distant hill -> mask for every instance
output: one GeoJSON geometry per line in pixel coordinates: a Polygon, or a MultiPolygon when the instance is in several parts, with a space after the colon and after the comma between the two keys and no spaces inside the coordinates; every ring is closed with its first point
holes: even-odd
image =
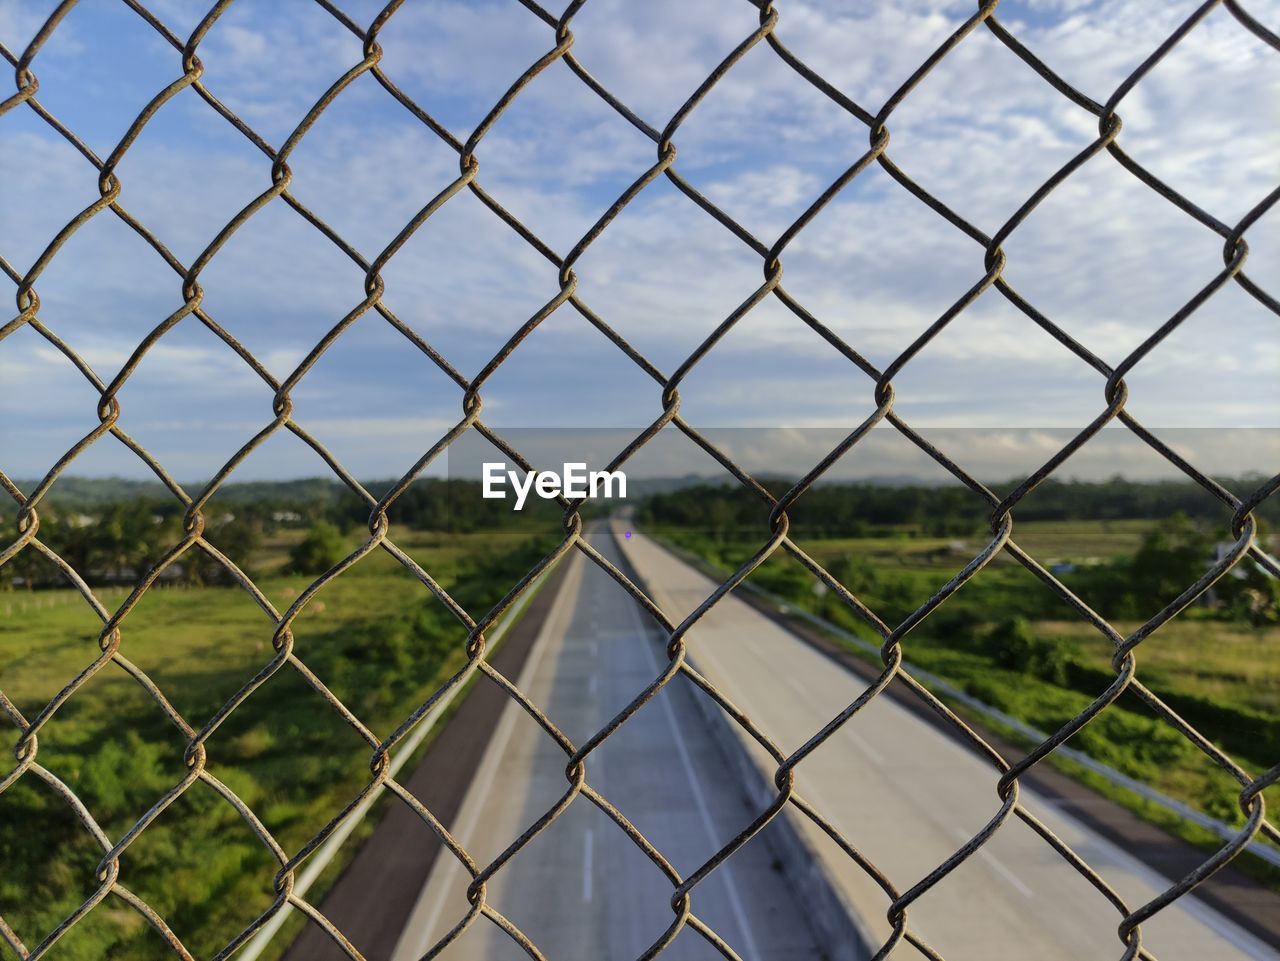
{"type": "MultiPolygon", "coordinates": [[[[1046,481],[1015,512],[1020,519],[1162,517],[1180,510],[1193,517],[1218,518],[1228,512],[1222,503],[1189,480],[1131,481],[1116,477],[1106,481],[1046,481]]],[[[911,477],[889,476],[866,480],[821,482],[796,506],[843,516],[897,513],[887,505],[909,502],[926,514],[951,513],[940,506],[971,498],[980,507],[977,497],[957,484],[942,484],[911,477]]],[[[316,477],[290,480],[229,482],[218,491],[213,502],[223,509],[252,506],[260,510],[297,512],[304,516],[337,515],[353,518],[367,516],[367,507],[336,478],[316,477]]],[[[165,513],[177,507],[177,500],[160,481],[64,476],[53,485],[44,503],[59,510],[95,513],[106,505],[143,500],[165,513]]],[[[507,510],[497,502],[478,498],[478,482],[422,478],[401,496],[393,513],[404,517],[449,514],[456,518],[507,510]]],[[[708,498],[742,500],[744,510],[756,512],[755,498],[728,476],[718,482],[694,475],[664,478],[629,478],[628,501],[647,504],[679,496],[681,491],[695,489],[708,498]]],[[[1219,480],[1228,489],[1243,497],[1264,482],[1258,476],[1219,480]]],[[[1270,498],[1260,506],[1256,514],[1270,523],[1280,523],[1280,499],[1270,498]]],[[[778,495],[793,485],[795,479],[775,476],[760,480],[778,495]]],[[[377,498],[393,486],[393,479],[363,481],[367,491],[377,498]]],[[[1016,480],[990,485],[999,497],[1016,487],[1016,480]]],[[[204,485],[196,483],[184,486],[193,495],[204,485]]],[[[22,489],[31,491],[35,482],[19,482],[22,489]]]]}
{"type": "MultiPolygon", "coordinates": [[[[102,478],[64,476],[55,481],[44,502],[56,507],[84,510],[124,501],[142,500],[153,501],[175,501],[174,496],[162,482],[113,477],[102,478]]],[[[300,503],[305,502],[335,503],[347,489],[336,479],[309,478],[295,480],[231,482],[221,487],[217,495],[219,503],[226,504],[276,502],[300,503]]],[[[30,491],[39,482],[32,480],[18,480],[17,484],[23,491],[30,491]]],[[[182,485],[193,495],[203,487],[202,482],[182,485]]]]}

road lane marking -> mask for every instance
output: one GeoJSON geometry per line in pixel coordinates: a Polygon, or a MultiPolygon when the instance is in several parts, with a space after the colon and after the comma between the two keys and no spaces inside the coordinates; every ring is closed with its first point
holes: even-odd
{"type": "MultiPolygon", "coordinates": [[[[660,697],[660,691],[657,699],[661,705],[671,731],[677,752],[691,788],[701,821],[710,841],[718,849],[722,846],[717,837],[709,806],[685,745],[669,698],[660,697]]],[[[729,863],[725,861],[719,867],[716,873],[723,874],[731,907],[740,928],[747,955],[759,961],[761,956],[753,936],[729,863]]],[[[636,605],[632,603],[626,605],[643,641],[647,639],[648,631],[640,620],[636,605]]],[[[641,647],[652,670],[659,671],[659,666],[650,644],[642,642],[641,647]]]]}
{"type": "MultiPolygon", "coordinates": [[[[1038,805],[1051,810],[1043,811],[1046,822],[1076,850],[1090,845],[1098,850],[1097,860],[1090,858],[1090,864],[1111,883],[1118,886],[1135,882],[1143,886],[1143,898],[1154,896],[1167,888],[1169,882],[1149,865],[1095,831],[1076,816],[1070,807],[1024,787],[1022,799],[1033,812],[1038,805]]],[[[659,591],[667,598],[669,608],[686,612],[703,599],[716,584],[642,534],[626,543],[627,554],[635,558],[635,566],[642,572],[656,570],[666,575],[653,584],[655,601],[659,591]],[[697,593],[692,586],[705,587],[703,593],[697,593]],[[676,601],[689,601],[682,609],[676,601]]],[[[1179,899],[1165,914],[1171,921],[1179,912],[1193,924],[1198,923],[1249,958],[1261,961],[1280,961],[1280,953],[1192,894],[1179,899]]],[[[803,785],[803,793],[821,809],[821,797],[815,797],[812,784],[803,785]]],[[[717,670],[721,690],[734,681],[732,675],[717,670]]],[[[1204,957],[1231,956],[1225,945],[1217,945],[1221,953],[1205,953],[1204,957]]],[[[1036,896],[1053,897],[1052,889],[1037,886],[1036,896]]],[[[910,927],[925,940],[931,940],[913,919],[910,927]]],[[[708,648],[701,648],[695,653],[700,662],[708,661],[708,648]]],[[[1161,933],[1161,924],[1152,925],[1153,932],[1161,933]]],[[[726,601],[730,604],[739,599],[731,595],[726,601]]],[[[1170,925],[1169,932],[1178,930],[1170,925]]]]}
{"type": "Polygon", "coordinates": [[[885,759],[859,734],[851,729],[846,732],[850,739],[854,741],[877,767],[885,767],[885,759]]]}
{"type": "MultiPolygon", "coordinates": [[[[976,854],[988,863],[990,867],[1003,877],[1007,882],[1024,896],[1029,898],[1034,897],[1034,891],[1026,885],[992,853],[987,848],[985,844],[977,849],[976,854]]],[[[972,836],[958,828],[953,830],[954,837],[966,843],[972,840],[972,836]]]]}
{"type": "MultiPolygon", "coordinates": [[[[885,764],[885,758],[859,734],[848,726],[854,720],[851,718],[840,728],[840,732],[844,734],[849,738],[859,747],[872,763],[882,768],[885,764]]],[[[812,696],[812,692],[796,678],[788,674],[785,679],[790,687],[798,693],[807,703],[812,696]]]]}
{"type": "Polygon", "coordinates": [[[592,888],[593,860],[593,829],[587,829],[584,836],[584,867],[582,897],[584,902],[591,902],[593,893],[592,888]]]}
{"type": "Polygon", "coordinates": [[[807,700],[810,695],[809,690],[803,685],[793,675],[787,675],[785,679],[790,687],[807,700]]]}

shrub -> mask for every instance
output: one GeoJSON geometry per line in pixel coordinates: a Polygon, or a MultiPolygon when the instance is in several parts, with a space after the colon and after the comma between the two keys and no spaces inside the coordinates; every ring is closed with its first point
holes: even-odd
{"type": "Polygon", "coordinates": [[[1036,637],[1030,624],[1024,617],[1013,617],[1004,620],[995,625],[985,639],[986,652],[1000,667],[1029,674],[1058,685],[1065,684],[1069,657],[1066,645],[1058,639],[1044,639],[1036,637]]]}
{"type": "Polygon", "coordinates": [[[330,522],[320,519],[309,528],[303,540],[293,547],[290,552],[290,571],[313,576],[323,573],[338,563],[345,554],[343,539],[338,529],[330,522]]]}

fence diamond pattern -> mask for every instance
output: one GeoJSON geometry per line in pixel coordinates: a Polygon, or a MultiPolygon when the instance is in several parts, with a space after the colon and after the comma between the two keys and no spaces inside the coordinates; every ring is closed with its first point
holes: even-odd
{"type": "Polygon", "coordinates": [[[98,197],[63,227],[25,271],[0,257],[0,267],[17,287],[17,315],[0,329],[0,340],[28,326],[73,364],[98,394],[98,425],[67,451],[35,486],[25,491],[0,472],[0,481],[15,504],[16,534],[0,553],[0,565],[24,550],[37,552],[59,567],[101,621],[99,652],[39,713],[27,718],[0,691],[0,708],[19,733],[15,764],[0,780],[0,794],[24,777],[40,780],[58,795],[103,851],[93,893],[51,933],[15,931],[0,918],[0,937],[22,958],[41,958],[97,905],[113,898],[146,919],[180,959],[192,957],[163,918],[129,888],[121,856],[173,802],[201,781],[233,806],[278,864],[271,907],[246,930],[232,933],[217,958],[232,957],[275,914],[290,905],[321,926],[354,959],[361,955],[320,911],[293,890],[297,871],[365,797],[388,790],[416,813],[471,874],[466,917],[427,956],[436,956],[474,923],[495,923],[533,959],[544,955],[486,896],[487,881],[571,804],[594,804],[670,879],[672,920],[644,957],[655,957],[687,926],[728,959],[739,955],[696,914],[696,888],[788,806],[818,824],[885,891],[892,934],[875,957],[884,957],[904,938],[930,959],[940,957],[910,925],[909,908],[1013,818],[1021,819],[1116,907],[1118,957],[1147,957],[1140,925],[1231,861],[1258,834],[1280,842],[1280,832],[1266,817],[1262,790],[1280,780],[1280,764],[1263,773],[1245,771],[1145,688],[1137,670],[1141,644],[1246,557],[1280,576],[1280,565],[1257,544],[1253,509],[1280,486],[1280,475],[1239,497],[1183,458],[1126,410],[1128,373],[1223,287],[1234,284],[1279,317],[1280,302],[1247,273],[1247,231],[1280,200],[1280,185],[1234,223],[1225,223],[1156,177],[1121,147],[1125,97],[1216,8],[1223,7],[1242,29],[1280,52],[1280,39],[1236,0],[1209,0],[1196,10],[1102,100],[1071,85],[999,21],[996,0],[983,1],[882,105],[858,104],[787,48],[785,4],[757,1],[759,23],[659,127],[645,120],[589,73],[575,55],[573,21],[586,0],[573,0],[559,16],[531,0],[521,2],[547,29],[547,47],[465,137],[444,127],[382,69],[379,36],[394,29],[405,0],[393,0],[368,24],[355,23],[334,1],[314,1],[363,44],[363,58],[337,77],[282,144],[270,144],[204,84],[200,47],[233,1],[215,2],[189,37],[178,36],[140,0],[120,0],[172,47],[178,76],[147,103],[109,154],[102,158],[40,102],[38,54],[78,0],[62,0],[23,51],[0,50],[15,71],[16,89],[0,110],[30,110],[76,149],[96,175],[98,197]],[[616,470],[663,428],[677,428],[759,496],[773,535],[683,622],[675,623],[585,540],[577,502],[564,501],[564,539],[491,610],[477,617],[460,605],[390,537],[386,511],[402,492],[463,433],[476,430],[524,468],[534,467],[484,422],[484,385],[535,329],[559,309],[576,312],[653,380],[662,413],[612,460],[616,470]],[[1019,778],[1104,711],[1129,690],[1239,783],[1243,828],[1200,866],[1147,904],[1129,904],[1019,802],[1019,778]],[[1018,504],[1095,434],[1116,421],[1232,511],[1234,543],[1213,568],[1132,634],[1124,637],[1016,544],[1014,517],[1018,504]],[[1006,281],[1004,243],[1046,197],[1087,164],[1113,163],[1222,240],[1222,263],[1211,280],[1116,366],[1109,365],[1025,299],[1006,281]],[[1115,680],[1089,707],[1022,758],[1005,759],[902,668],[903,646],[911,630],[1002,552],[1025,567],[1113,645],[1115,680]],[[1096,372],[1103,392],[1097,417],[1007,496],[1001,499],[894,413],[894,377],[975,300],[992,289],[1096,372]],[[794,788],[795,767],[893,682],[910,688],[991,761],[994,813],[984,828],[921,879],[889,879],[794,788]],[[789,538],[787,510],[843,455],[881,423],[890,425],[990,505],[990,540],[951,581],[899,625],[886,624],[789,538]],[[1097,120],[1097,137],[1036,189],[1007,221],[988,234],[934,197],[893,161],[889,148],[892,117],[921,81],[976,31],[988,31],[1060,95],[1097,120]],[[848,707],[788,756],[692,668],[686,657],[696,622],[778,550],[793,555],[883,638],[883,672],[848,707]],[[880,370],[783,287],[783,257],[795,237],[853,180],[875,165],[938,215],[938,230],[959,230],[982,250],[982,276],[888,365],[880,370]],[[775,499],[680,414],[680,386],[743,316],[771,297],[867,376],[876,410],[785,494],[775,499]],[[776,798],[705,864],[685,877],[590,783],[591,753],[677,674],[684,674],[776,759],[776,798]],[[713,88],[754,48],[762,45],[867,130],[868,146],[779,237],[759,239],[681,176],[676,152],[681,127],[713,88]],[[667,667],[602,730],[578,745],[486,659],[486,632],[536,578],[570,551],[580,551],[630,593],[669,635],[667,667]],[[579,297],[576,263],[626,206],[662,177],[759,257],[763,280],[676,369],[663,372],[579,297]],[[434,815],[389,774],[391,755],[438,700],[477,674],[489,677],[540,724],[565,752],[567,780],[563,797],[490,864],[479,864],[434,815]],[[290,626],[328,583],[375,550],[388,552],[451,610],[468,631],[467,664],[389,735],[376,735],[308,669],[290,626]],[[537,76],[558,61],[655,146],[654,160],[567,252],[553,250],[484,187],[483,160],[488,132],[537,76]],[[381,272],[440,208],[467,190],[559,271],[559,289],[474,376],[467,376],[396,315],[381,272]],[[326,351],[356,323],[382,318],[458,386],[462,416],[383,497],[374,497],[292,415],[291,393],[326,351]],[[208,741],[221,724],[270,677],[293,670],[369,744],[369,777],[362,791],[301,849],[284,851],[251,808],[209,771],[208,741]],[[313,449],[369,508],[368,535],[357,550],[315,581],[285,610],[278,610],[248,577],[203,537],[206,504],[251,452],[281,430],[291,432],[313,449]],[[325,110],[365,73],[458,156],[458,175],[379,251],[359,251],[291,193],[291,157],[325,110]],[[278,379],[204,308],[201,274],[238,230],[270,204],[287,205],[365,273],[363,299],[319,340],[295,370],[278,379]],[[148,353],[178,324],[202,324],[274,391],[273,420],[230,458],[202,490],[186,490],[121,425],[120,392],[148,353]],[[202,551],[225,568],[274,624],[273,656],[212,717],[184,718],[152,679],[128,659],[128,615],[167,568],[189,551],[202,551]],[[270,187],[232,215],[192,262],[183,263],[122,204],[119,165],[159,110],[187,87],[259,151],[270,168],[270,187]],[[40,506],[52,486],[86,449],[109,434],[128,446],[185,507],[185,535],[142,577],[118,609],[108,609],[77,571],[40,540],[40,506]],[[186,772],[124,835],[110,838],[70,787],[40,762],[39,733],[96,673],[123,669],[146,691],[185,739],[186,772]],[[92,218],[116,216],[169,263],[184,303],[136,344],[119,372],[105,379],[41,318],[40,279],[70,238],[92,218]]]}

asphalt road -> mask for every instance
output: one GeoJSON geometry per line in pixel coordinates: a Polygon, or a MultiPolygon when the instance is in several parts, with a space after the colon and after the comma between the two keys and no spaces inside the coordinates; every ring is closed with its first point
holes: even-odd
{"type": "MultiPolygon", "coordinates": [[[[903,890],[915,883],[978,831],[998,808],[993,770],[944,733],[888,697],[877,698],[797,768],[797,786],[903,890]]],[[[1116,910],[1032,831],[1013,819],[990,842],[911,908],[910,922],[948,961],[1022,959],[1078,961],[1119,957],[1116,910]]],[[[745,602],[732,596],[714,608],[690,633],[690,655],[698,667],[785,750],[795,749],[857,696],[866,684],[745,602]]],[[[1144,946],[1162,961],[1232,961],[1280,958],[1278,953],[1195,898],[1187,896],[1143,925],[1144,946]]],[[[1153,870],[1033,790],[1023,788],[1022,801],[1135,906],[1146,902],[1169,884],[1153,870]]],[[[678,621],[713,591],[712,581],[638,533],[625,542],[627,556],[667,615],[678,621]]],[[[828,839],[807,823],[804,828],[835,881],[878,941],[888,936],[885,894],[828,839]]],[[[905,944],[892,955],[896,959],[921,957],[915,949],[905,944]]]]}
{"type": "MultiPolygon", "coordinates": [[[[639,957],[672,924],[671,884],[613,821],[580,796],[549,827],[501,869],[488,886],[488,902],[522,929],[550,961],[622,961],[639,957]]],[[[741,749],[716,737],[691,699],[699,694],[679,677],[593,752],[587,763],[587,782],[609,798],[683,875],[689,875],[753,817],[728,751],[741,749]]],[[[661,643],[641,619],[640,609],[609,577],[575,553],[518,683],[574,743],[583,743],[661,672],[661,643]]],[[[501,711],[489,745],[450,828],[480,863],[486,863],[552,806],[566,789],[565,754],[514,701],[501,711]]],[[[769,827],[694,890],[692,910],[738,952],[743,961],[793,961],[822,958],[804,906],[774,862],[771,845],[781,843],[781,828],[769,827]]],[[[416,961],[467,913],[466,873],[448,853],[438,856],[392,954],[393,961],[416,961]]],[[[522,949],[494,924],[482,917],[440,957],[457,961],[503,961],[527,958],[522,949]]],[[[661,956],[666,961],[704,961],[722,956],[687,926],[661,956]]],[[[602,528],[592,541],[606,555],[617,556],[612,539],[602,528]]]]}

